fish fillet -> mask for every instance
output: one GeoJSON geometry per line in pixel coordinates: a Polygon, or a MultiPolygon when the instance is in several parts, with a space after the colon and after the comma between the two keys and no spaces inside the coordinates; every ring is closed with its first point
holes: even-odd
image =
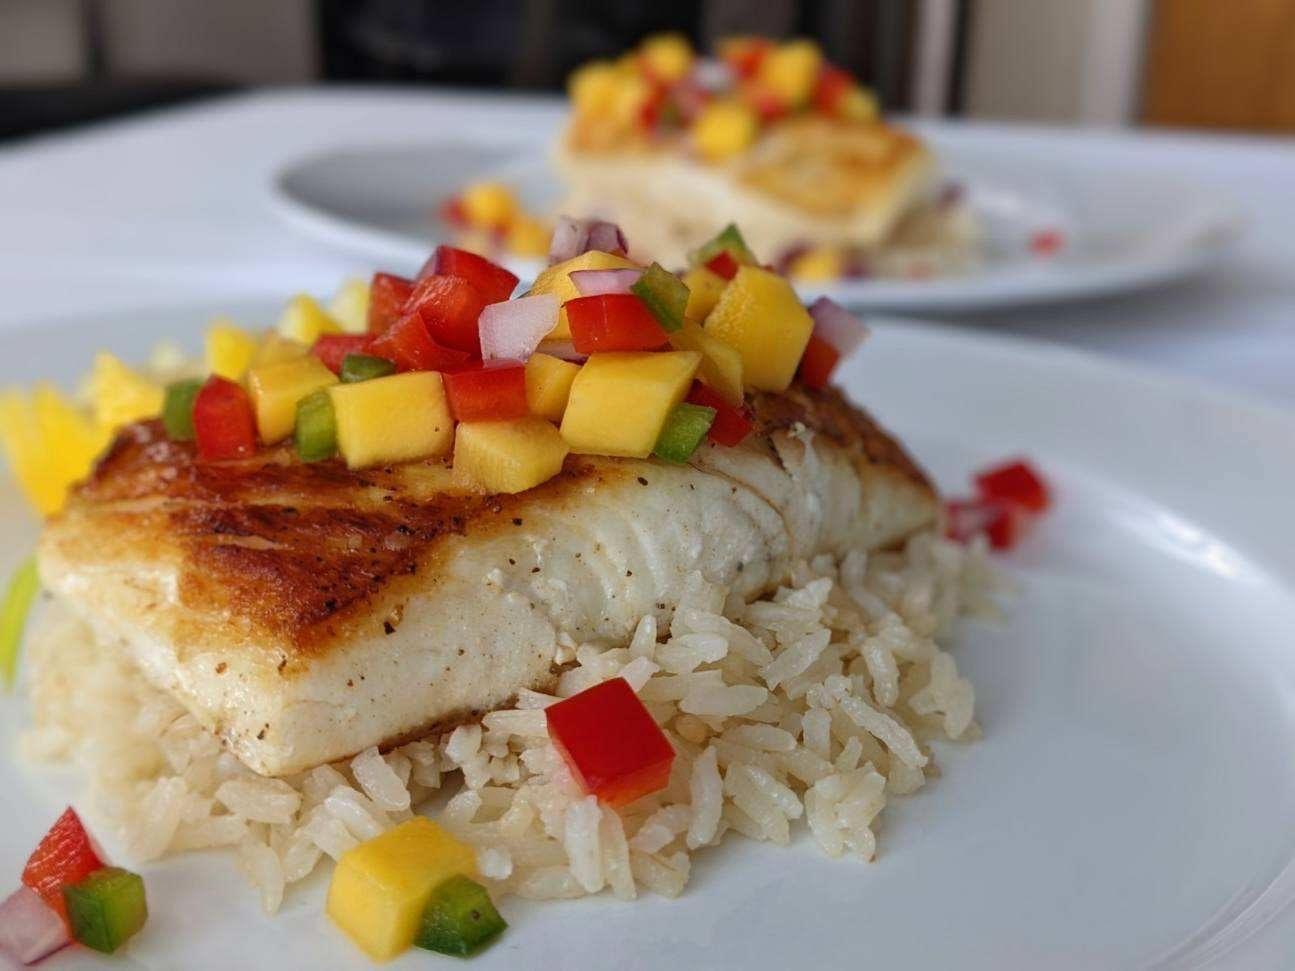
{"type": "Polygon", "coordinates": [[[738,448],[702,447],[689,465],[572,455],[560,476],[519,496],[483,496],[460,489],[445,463],[425,462],[354,472],[335,462],[304,465],[280,448],[241,462],[197,463],[191,446],[169,442],[155,421],[126,429],[42,536],[39,561],[46,586],[89,621],[104,649],[126,651],[152,682],[172,694],[254,771],[277,776],[427,733],[506,704],[522,688],[552,688],[559,642],[624,643],[644,613],[666,622],[694,570],[750,598],[778,585],[798,558],[888,546],[934,521],[937,499],[927,479],[892,439],[836,393],[793,388],[784,395],[755,397],[757,432],[738,448]]]}

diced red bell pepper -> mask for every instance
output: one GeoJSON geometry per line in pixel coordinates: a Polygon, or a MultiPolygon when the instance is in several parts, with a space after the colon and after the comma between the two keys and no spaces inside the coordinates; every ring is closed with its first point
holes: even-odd
{"type": "Polygon", "coordinates": [[[832,66],[825,66],[818,77],[812,96],[813,105],[819,112],[832,116],[837,116],[842,98],[852,88],[853,80],[848,72],[832,66]]]}
{"type": "Polygon", "coordinates": [[[1047,257],[1056,255],[1064,246],[1064,236],[1060,231],[1051,229],[1038,231],[1030,238],[1029,247],[1034,256],[1047,257]]]}
{"type": "Polygon", "coordinates": [[[451,196],[443,201],[438,210],[439,217],[449,225],[459,228],[464,228],[468,226],[468,220],[462,204],[461,198],[457,196],[451,196]]]}
{"type": "Polygon", "coordinates": [[[528,412],[526,392],[525,367],[521,362],[509,362],[478,364],[442,374],[451,415],[458,421],[479,421],[506,420],[524,417],[528,412]]]}
{"type": "Polygon", "coordinates": [[[1043,512],[1049,507],[1051,499],[1049,489],[1043,478],[1025,460],[1016,460],[983,470],[975,474],[973,478],[980,495],[984,499],[1001,501],[1018,505],[1032,512],[1043,512]]]}
{"type": "Polygon", "coordinates": [[[730,447],[740,444],[753,430],[753,422],[745,407],[739,408],[732,405],[713,389],[699,382],[694,382],[686,400],[691,403],[715,409],[716,414],[707,434],[710,439],[720,445],[730,447]]]}
{"type": "Polygon", "coordinates": [[[406,314],[419,312],[431,338],[441,345],[467,352],[473,356],[480,357],[478,318],[488,301],[472,283],[462,277],[433,274],[418,280],[404,309],[406,314]]]}
{"type": "Polygon", "coordinates": [[[1010,550],[1018,543],[1032,522],[1033,516],[1023,508],[1010,502],[983,498],[946,501],[946,535],[953,540],[965,543],[982,531],[987,537],[992,548],[998,550],[1010,550]]]}
{"type": "Polygon", "coordinates": [[[437,247],[434,253],[417,275],[420,280],[432,275],[452,276],[464,279],[475,287],[487,304],[502,302],[508,300],[520,279],[508,270],[477,254],[450,246],[442,245],[437,247]]]}
{"type": "Polygon", "coordinates": [[[738,271],[739,265],[735,258],[728,251],[721,251],[704,264],[710,271],[727,280],[732,280],[738,271]]]}
{"type": "Polygon", "coordinates": [[[735,44],[724,54],[724,59],[731,69],[741,78],[752,78],[758,71],[765,57],[773,48],[773,42],[765,38],[753,38],[745,42],[735,44]]]}
{"type": "Polygon", "coordinates": [[[198,458],[211,461],[251,456],[256,450],[256,423],[252,403],[246,390],[232,381],[212,375],[199,391],[194,401],[193,420],[198,458]]]}
{"type": "Polygon", "coordinates": [[[634,294],[603,294],[571,299],[564,304],[574,346],[577,352],[585,355],[602,352],[656,350],[668,344],[669,336],[642,300],[634,294]]]}
{"type": "Polygon", "coordinates": [[[64,886],[77,883],[105,865],[99,856],[76,812],[69,806],[42,839],[28,860],[22,874],[21,882],[34,891],[67,922],[67,912],[62,891],[64,886]]]}
{"type": "Polygon", "coordinates": [[[400,371],[430,370],[441,371],[463,366],[471,357],[468,352],[442,345],[432,337],[421,313],[416,311],[408,314],[371,342],[368,353],[385,358],[395,363],[400,371]]]}
{"type": "Polygon", "coordinates": [[[790,113],[791,107],[780,96],[752,81],[745,88],[745,97],[748,103],[756,112],[763,123],[768,124],[779,120],[790,113]]]}
{"type": "Polygon", "coordinates": [[[666,87],[660,84],[654,84],[648,96],[640,106],[638,115],[640,126],[648,132],[656,129],[661,120],[666,107],[668,94],[666,87]]]}
{"type": "Polygon", "coordinates": [[[613,678],[548,707],[546,713],[549,736],[582,789],[612,808],[626,805],[667,785],[675,753],[669,741],[624,678],[613,678]]]}
{"type": "Polygon", "coordinates": [[[840,359],[840,354],[834,346],[816,334],[811,334],[799,366],[799,372],[802,382],[811,389],[819,390],[827,386],[832,374],[840,359]]]}
{"type": "Polygon", "coordinates": [[[374,273],[371,285],[367,329],[372,334],[384,333],[404,315],[403,310],[413,291],[414,282],[406,278],[382,272],[374,273]]]}
{"type": "Polygon", "coordinates": [[[359,354],[365,352],[373,338],[367,334],[327,334],[319,337],[312,348],[312,353],[316,356],[335,374],[340,373],[342,362],[348,354],[359,354]]]}

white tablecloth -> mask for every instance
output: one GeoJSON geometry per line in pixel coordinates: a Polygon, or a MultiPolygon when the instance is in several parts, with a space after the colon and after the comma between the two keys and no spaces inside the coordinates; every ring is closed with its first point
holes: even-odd
{"type": "MultiPolygon", "coordinates": [[[[499,142],[534,139],[557,123],[562,109],[555,100],[487,97],[391,89],[320,88],[250,94],[0,146],[0,331],[104,311],[284,295],[301,289],[328,292],[343,275],[370,272],[371,262],[336,252],[286,226],[269,207],[269,180],[280,165],[310,151],[360,142],[419,142],[447,135],[499,142]]],[[[1197,279],[1159,291],[1083,303],[984,314],[964,320],[970,325],[1057,341],[1199,378],[1288,406],[1295,406],[1295,140],[1009,128],[1003,135],[1027,140],[1034,150],[1062,153],[1079,144],[1102,164],[1152,166],[1227,192],[1248,212],[1249,230],[1226,264],[1197,279]]]]}

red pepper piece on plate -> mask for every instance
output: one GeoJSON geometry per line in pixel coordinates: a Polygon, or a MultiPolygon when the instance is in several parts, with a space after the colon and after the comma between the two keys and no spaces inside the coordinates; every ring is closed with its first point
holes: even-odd
{"type": "Polygon", "coordinates": [[[77,883],[104,866],[76,812],[69,806],[42,839],[28,860],[22,874],[22,883],[33,890],[67,922],[67,912],[62,891],[64,886],[77,883]]]}
{"type": "Polygon", "coordinates": [[[380,334],[385,332],[403,316],[403,308],[412,294],[414,285],[413,281],[391,274],[380,272],[374,274],[371,284],[367,329],[372,334],[380,334]]]}
{"type": "Polygon", "coordinates": [[[812,96],[814,107],[822,113],[831,116],[837,116],[842,97],[852,88],[853,81],[848,72],[832,66],[824,66],[818,78],[812,96]]]}
{"type": "Polygon", "coordinates": [[[602,294],[569,300],[564,304],[575,350],[582,354],[623,351],[644,351],[660,349],[669,342],[669,336],[640,298],[632,294],[602,294]]]}
{"type": "Polygon", "coordinates": [[[198,457],[203,460],[219,460],[251,456],[256,450],[256,423],[252,403],[245,389],[234,382],[212,375],[198,393],[194,401],[193,420],[198,457]]]}
{"type": "Polygon", "coordinates": [[[1004,551],[1014,548],[1023,536],[1033,519],[1030,513],[1014,503],[982,498],[946,501],[946,534],[950,539],[965,543],[980,533],[984,533],[993,549],[1004,551]]]}
{"type": "Polygon", "coordinates": [[[433,339],[420,312],[414,312],[406,315],[384,333],[374,339],[368,349],[371,354],[392,361],[402,371],[432,370],[441,371],[460,367],[471,358],[468,352],[445,346],[433,339]]]}
{"type": "Polygon", "coordinates": [[[326,334],[318,338],[312,348],[312,353],[316,356],[335,374],[340,373],[342,363],[348,354],[363,354],[373,338],[367,334],[326,334]]]}
{"type": "Polygon", "coordinates": [[[706,268],[723,278],[727,280],[732,280],[738,271],[739,264],[729,252],[723,250],[705,263],[706,268]]]}
{"type": "Polygon", "coordinates": [[[487,304],[502,302],[509,299],[519,280],[517,276],[501,266],[475,253],[449,246],[443,245],[437,247],[432,257],[419,273],[419,279],[434,275],[450,276],[464,279],[475,287],[487,304]]]}
{"type": "Polygon", "coordinates": [[[832,374],[840,359],[840,354],[832,344],[815,334],[811,334],[803,354],[799,367],[800,378],[807,387],[818,390],[827,386],[832,374]]]}
{"type": "Polygon", "coordinates": [[[1036,513],[1046,511],[1051,501],[1049,490],[1044,478],[1024,460],[1017,460],[983,470],[975,474],[974,481],[981,497],[1014,504],[1036,513]]]}
{"type": "Polygon", "coordinates": [[[461,198],[457,196],[451,196],[443,201],[438,210],[440,218],[448,224],[458,228],[466,228],[469,224],[462,202],[461,198]]]}
{"type": "Polygon", "coordinates": [[[750,38],[728,44],[722,55],[723,59],[740,78],[752,78],[758,71],[765,57],[774,47],[773,42],[765,38],[750,38]]]}
{"type": "Polygon", "coordinates": [[[710,439],[720,445],[730,447],[740,444],[753,429],[753,422],[745,407],[740,408],[733,405],[712,388],[699,382],[695,382],[687,397],[688,402],[714,409],[716,413],[707,435],[710,439]]]}
{"type": "Polygon", "coordinates": [[[480,357],[478,318],[488,301],[472,283],[462,277],[432,274],[417,281],[404,309],[406,314],[417,312],[421,316],[430,336],[441,345],[466,352],[475,357],[480,357]]]}
{"type": "Polygon", "coordinates": [[[549,735],[583,790],[613,808],[626,805],[667,785],[675,753],[669,741],[627,682],[621,678],[613,678],[548,707],[546,713],[549,735]]]}
{"type": "Polygon", "coordinates": [[[489,364],[478,364],[442,374],[451,415],[458,421],[487,421],[516,419],[528,415],[524,364],[518,362],[509,361],[489,364]]]}

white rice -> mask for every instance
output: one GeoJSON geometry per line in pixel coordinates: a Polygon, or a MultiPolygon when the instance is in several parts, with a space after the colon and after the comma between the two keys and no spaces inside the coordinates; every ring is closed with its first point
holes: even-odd
{"type": "Polygon", "coordinates": [[[644,891],[676,897],[687,884],[691,853],[719,843],[729,831],[785,845],[794,826],[805,825],[825,854],[871,860],[876,852],[875,819],[894,797],[913,792],[936,773],[931,740],[976,738],[973,688],[938,642],[946,639],[959,615],[994,613],[992,596],[1000,587],[979,542],[965,548],[930,535],[912,537],[903,551],[797,564],[788,586],[749,604],[694,575],[666,632],[645,616],[627,646],[567,644],[556,696],[523,690],[513,710],[494,712],[439,739],[417,741],[385,754],[372,747],[351,759],[281,779],[260,778],[238,762],[179,705],[150,686],[112,651],[99,650],[84,625],[54,609],[31,637],[28,666],[35,718],[21,745],[31,759],[77,763],[90,777],[92,812],[117,831],[135,862],[201,848],[228,847],[269,913],[279,909],[286,888],[359,843],[406,819],[440,793],[450,797],[434,818],[477,849],[479,870],[496,895],[565,899],[607,890],[624,900],[644,891]],[[548,738],[543,707],[613,675],[625,677],[663,728],[678,753],[668,787],[615,813],[580,792],[548,738]]]}

